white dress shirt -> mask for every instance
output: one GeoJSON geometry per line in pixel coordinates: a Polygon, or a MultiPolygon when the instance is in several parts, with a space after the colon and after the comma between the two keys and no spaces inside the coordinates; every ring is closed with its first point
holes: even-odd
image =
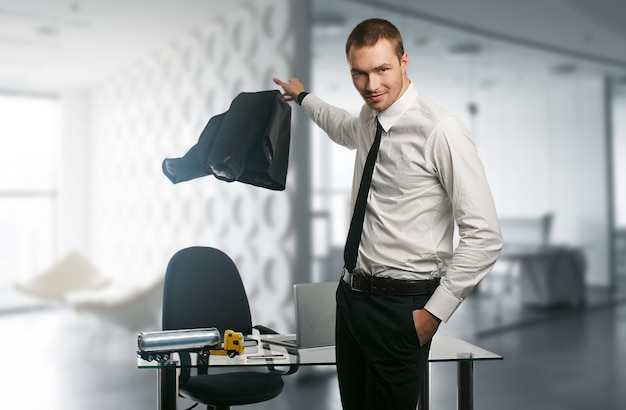
{"type": "Polygon", "coordinates": [[[379,113],[364,105],[356,119],[346,111],[329,105],[311,93],[302,100],[301,106],[309,115],[336,143],[356,151],[351,201],[353,209],[368,151],[375,137],[376,114],[383,128],[382,138],[369,192],[363,230],[354,273],[401,279],[427,279],[440,277],[442,281],[424,308],[446,322],[463,300],[494,265],[502,246],[502,239],[493,200],[482,165],[467,129],[458,118],[418,93],[412,83],[404,94],[390,107],[379,113]],[[453,250],[454,221],[458,225],[460,241],[458,246],[453,250]]]}

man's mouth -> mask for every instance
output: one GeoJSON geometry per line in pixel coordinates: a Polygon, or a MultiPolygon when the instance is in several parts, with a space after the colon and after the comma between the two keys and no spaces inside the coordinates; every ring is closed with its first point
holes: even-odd
{"type": "Polygon", "coordinates": [[[368,99],[375,102],[380,100],[384,95],[384,93],[379,93],[377,94],[369,94],[366,96],[367,98],[368,99]]]}

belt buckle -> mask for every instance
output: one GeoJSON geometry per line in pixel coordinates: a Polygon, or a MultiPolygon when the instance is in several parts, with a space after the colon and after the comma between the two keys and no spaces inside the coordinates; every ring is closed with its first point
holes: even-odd
{"type": "Polygon", "coordinates": [[[349,274],[350,282],[350,288],[355,291],[361,292],[365,291],[363,290],[361,285],[363,284],[362,281],[359,281],[359,276],[353,273],[347,273],[349,274]]]}
{"type": "Polygon", "coordinates": [[[348,273],[350,280],[350,286],[352,290],[356,290],[355,287],[355,275],[351,273],[348,273]]]}

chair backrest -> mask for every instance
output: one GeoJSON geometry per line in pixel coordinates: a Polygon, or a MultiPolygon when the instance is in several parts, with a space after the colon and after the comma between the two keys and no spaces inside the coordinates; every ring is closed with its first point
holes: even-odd
{"type": "Polygon", "coordinates": [[[230,329],[247,335],[253,333],[248,299],[238,270],[231,258],[220,250],[208,247],[191,247],[180,250],[172,256],[166,270],[163,297],[162,326],[163,330],[215,327],[223,334],[225,330],[230,329]]]}
{"type": "Polygon", "coordinates": [[[554,217],[553,213],[548,213],[534,217],[500,217],[500,225],[505,242],[505,246],[510,245],[543,246],[549,245],[551,240],[551,235],[554,217]]]}

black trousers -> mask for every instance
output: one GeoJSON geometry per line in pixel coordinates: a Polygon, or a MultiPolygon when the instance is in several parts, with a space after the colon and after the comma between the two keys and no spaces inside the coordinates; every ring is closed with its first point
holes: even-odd
{"type": "Polygon", "coordinates": [[[427,367],[430,342],[420,347],[412,316],[412,310],[423,308],[431,295],[405,296],[372,295],[352,290],[345,281],[340,280],[336,295],[337,301],[336,326],[336,358],[339,387],[343,409],[350,410],[377,409],[415,410],[418,402],[425,371],[427,367]]]}

